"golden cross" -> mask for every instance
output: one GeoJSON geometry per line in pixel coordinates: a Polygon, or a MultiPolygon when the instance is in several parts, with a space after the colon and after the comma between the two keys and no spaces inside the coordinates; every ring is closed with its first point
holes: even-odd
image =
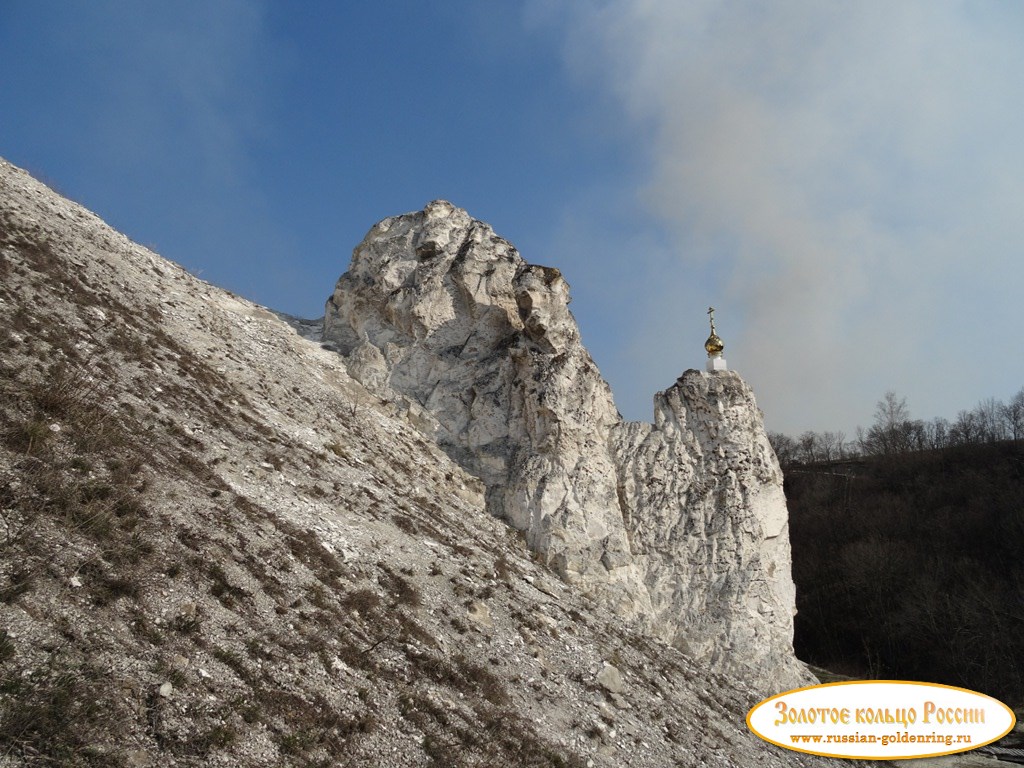
{"type": "Polygon", "coordinates": [[[714,311],[715,311],[714,307],[709,307],[707,314],[709,315],[712,334],[715,334],[714,315],[714,311]]]}

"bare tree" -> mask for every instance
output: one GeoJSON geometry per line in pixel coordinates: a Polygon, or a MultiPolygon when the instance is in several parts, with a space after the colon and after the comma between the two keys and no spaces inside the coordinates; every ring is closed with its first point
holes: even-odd
{"type": "Polygon", "coordinates": [[[827,431],[820,434],[818,442],[822,460],[827,461],[835,461],[845,458],[844,450],[845,440],[845,435],[842,431],[837,432],[827,431]]]}
{"type": "Polygon", "coordinates": [[[948,421],[940,417],[937,417],[932,420],[924,424],[924,432],[925,442],[928,448],[933,449],[939,449],[949,446],[949,439],[950,425],[948,421]]]}
{"type": "Polygon", "coordinates": [[[910,450],[914,447],[916,430],[910,416],[905,398],[898,397],[895,392],[890,389],[876,405],[874,423],[865,434],[859,435],[862,449],[865,453],[880,455],[892,455],[910,450]]]}
{"type": "Polygon", "coordinates": [[[812,431],[806,431],[800,435],[798,442],[798,456],[800,461],[804,463],[813,463],[821,460],[820,443],[819,435],[812,431]]]}
{"type": "Polygon", "coordinates": [[[1008,436],[1015,441],[1024,438],[1024,388],[1020,389],[1003,408],[1002,414],[1003,420],[1008,436]]]}
{"type": "Polygon", "coordinates": [[[970,444],[984,442],[984,432],[977,413],[973,411],[960,410],[950,430],[950,443],[955,444],[970,444]]]}
{"type": "Polygon", "coordinates": [[[979,402],[975,410],[984,441],[993,442],[1005,439],[1006,435],[1005,425],[1003,417],[1003,411],[1005,407],[1002,402],[998,401],[994,398],[990,397],[979,402]]]}
{"type": "Polygon", "coordinates": [[[920,451],[926,450],[928,447],[927,424],[922,420],[911,420],[904,423],[905,444],[913,450],[920,451]]]}
{"type": "Polygon", "coordinates": [[[796,442],[791,438],[783,433],[775,432],[767,432],[768,440],[775,453],[780,465],[784,467],[792,465],[796,459],[797,449],[796,442]]]}
{"type": "Polygon", "coordinates": [[[890,390],[884,394],[882,399],[876,403],[875,416],[875,424],[889,430],[895,429],[910,418],[910,414],[905,398],[898,397],[894,391],[890,390]]]}

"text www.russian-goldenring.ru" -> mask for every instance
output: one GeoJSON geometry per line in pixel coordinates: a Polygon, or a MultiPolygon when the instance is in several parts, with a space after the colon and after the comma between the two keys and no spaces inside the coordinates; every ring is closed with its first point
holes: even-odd
{"type": "Polygon", "coordinates": [[[906,731],[899,733],[878,735],[874,734],[840,734],[790,735],[792,744],[879,744],[884,747],[894,744],[916,743],[921,744],[943,744],[948,747],[954,744],[971,744],[971,738],[970,734],[913,734],[906,731]]]}

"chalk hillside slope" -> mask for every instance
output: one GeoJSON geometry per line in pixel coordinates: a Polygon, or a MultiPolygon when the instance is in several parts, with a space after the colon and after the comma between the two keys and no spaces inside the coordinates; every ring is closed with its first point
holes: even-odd
{"type": "MultiPolygon", "coordinates": [[[[343,357],[301,337],[274,313],[206,283],[145,249],[5,161],[0,165],[0,766],[446,766],[818,766],[832,763],[768,746],[746,730],[743,717],[763,693],[673,645],[546,568],[521,534],[488,512],[490,488],[424,435],[424,425],[350,376],[343,357]]],[[[632,431],[617,438],[641,451],[658,449],[643,433],[632,431]]]]}

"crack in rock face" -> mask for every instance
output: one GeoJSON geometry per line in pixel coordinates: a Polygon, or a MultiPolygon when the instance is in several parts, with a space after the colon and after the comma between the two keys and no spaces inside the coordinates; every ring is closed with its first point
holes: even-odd
{"type": "Polygon", "coordinates": [[[791,651],[795,600],[782,477],[752,393],[735,372],[686,371],[674,385],[654,396],[654,424],[623,422],[607,385],[584,346],[569,307],[569,286],[558,269],[528,264],[510,243],[451,203],[435,200],[422,211],[385,219],[370,229],[326,305],[323,338],[345,355],[349,372],[370,390],[402,411],[460,465],[485,483],[488,510],[525,534],[529,546],[564,579],[655,635],[720,670],[739,670],[766,689],[793,687],[810,679],[791,651]]]}

